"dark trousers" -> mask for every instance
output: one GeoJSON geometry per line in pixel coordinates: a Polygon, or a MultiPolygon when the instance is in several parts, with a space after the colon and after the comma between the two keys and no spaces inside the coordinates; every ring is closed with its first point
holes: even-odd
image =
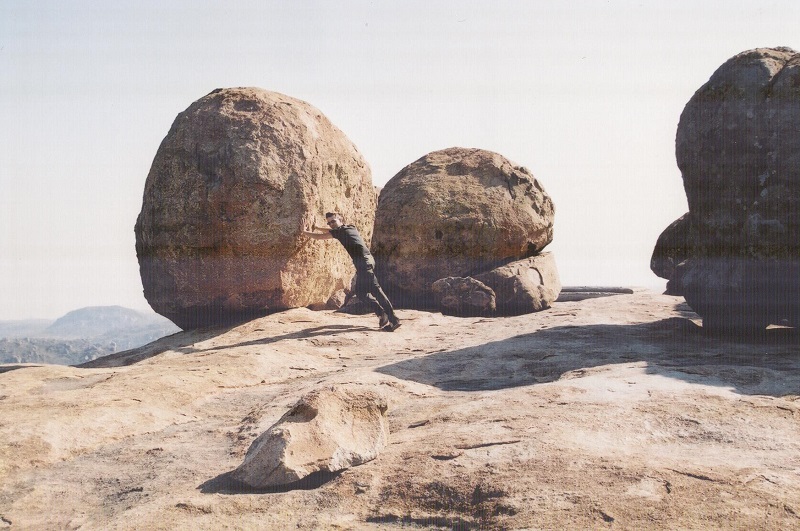
{"type": "Polygon", "coordinates": [[[355,294],[360,300],[369,305],[379,317],[384,311],[390,318],[394,318],[394,311],[391,303],[383,291],[376,278],[372,264],[359,264],[356,270],[355,294]]]}

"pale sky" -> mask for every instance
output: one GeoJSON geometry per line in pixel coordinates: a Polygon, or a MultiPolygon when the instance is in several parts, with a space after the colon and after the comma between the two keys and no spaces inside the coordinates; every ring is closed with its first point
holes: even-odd
{"type": "Polygon", "coordinates": [[[692,95],[726,59],[755,47],[788,46],[800,50],[800,1],[446,1],[130,1],[0,0],[0,293],[0,319],[53,318],[85,305],[119,305],[146,310],[135,252],[134,224],[141,206],[144,183],[157,149],[177,114],[217,87],[254,86],[287,94],[316,106],[354,142],[371,166],[374,184],[381,186],[405,166],[432,151],[454,146],[490,149],[531,170],[556,203],[555,241],[551,244],[563,285],[607,285],[663,288],[664,283],[649,271],[650,254],[661,231],[688,209],[674,154],[674,138],[681,111],[692,95]]]}

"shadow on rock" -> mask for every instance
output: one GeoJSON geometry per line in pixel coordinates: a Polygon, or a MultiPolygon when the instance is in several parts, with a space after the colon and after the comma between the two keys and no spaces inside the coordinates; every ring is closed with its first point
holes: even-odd
{"type": "Polygon", "coordinates": [[[196,343],[208,340],[225,333],[233,328],[233,326],[226,326],[222,327],[212,327],[176,333],[159,339],[153,342],[137,348],[103,356],[85,363],[74,365],[78,368],[101,368],[129,366],[146,360],[168,351],[184,352],[192,350],[190,346],[196,343]]]}
{"type": "Polygon", "coordinates": [[[201,484],[198,488],[203,494],[226,494],[230,495],[239,494],[258,494],[283,493],[298,490],[312,490],[320,487],[337,478],[341,475],[342,471],[333,472],[319,471],[293,483],[265,488],[255,488],[240,481],[233,479],[231,471],[220,475],[201,484]]]}
{"type": "Polygon", "coordinates": [[[226,349],[239,347],[270,344],[285,340],[312,338],[316,336],[331,336],[339,333],[365,331],[375,331],[371,328],[352,325],[329,325],[315,327],[276,336],[269,336],[244,342],[232,344],[223,344],[201,349],[191,346],[223,335],[234,327],[219,327],[200,329],[188,332],[181,332],[158,340],[142,347],[102,357],[76,366],[80,368],[94,368],[126,366],[135,364],[169,351],[185,354],[192,354],[211,351],[221,351],[226,349]]]}
{"type": "Polygon", "coordinates": [[[675,317],[651,323],[623,325],[560,326],[481,345],[406,360],[379,368],[379,372],[399,378],[434,386],[446,391],[486,391],[553,382],[565,378],[580,377],[585,369],[618,363],[647,362],[647,373],[708,385],[733,387],[740,394],[763,394],[777,396],[800,393],[800,334],[794,329],[769,329],[751,342],[734,342],[705,334],[700,326],[688,319],[675,317]]]}
{"type": "Polygon", "coordinates": [[[235,348],[248,346],[265,345],[287,340],[306,339],[321,336],[329,337],[338,334],[351,332],[368,331],[374,332],[377,329],[362,326],[348,325],[322,325],[324,326],[313,327],[290,333],[277,336],[271,336],[229,345],[223,345],[205,349],[197,349],[193,348],[183,349],[179,349],[180,352],[189,353],[210,351],[211,350],[223,350],[229,348],[235,348]]]}

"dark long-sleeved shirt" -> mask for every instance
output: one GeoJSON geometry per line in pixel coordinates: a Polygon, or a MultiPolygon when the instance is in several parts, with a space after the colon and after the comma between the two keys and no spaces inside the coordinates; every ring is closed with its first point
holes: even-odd
{"type": "Polygon", "coordinates": [[[370,252],[357,229],[351,225],[342,225],[340,228],[330,230],[331,235],[342,244],[357,268],[374,262],[370,252]]]}

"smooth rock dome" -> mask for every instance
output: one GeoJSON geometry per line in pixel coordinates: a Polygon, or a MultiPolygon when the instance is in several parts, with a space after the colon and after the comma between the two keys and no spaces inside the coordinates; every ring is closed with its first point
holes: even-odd
{"type": "Polygon", "coordinates": [[[336,290],[348,286],[354,271],[350,259],[335,241],[309,245],[301,230],[316,220],[321,226],[324,212],[337,209],[347,222],[358,227],[367,244],[371,239],[376,200],[369,167],[353,143],[315,107],[298,99],[256,88],[216,89],[179,114],[159,147],[146,181],[142,207],[135,226],[137,252],[145,296],[153,309],[185,329],[208,325],[282,309],[325,303],[336,290]]]}

